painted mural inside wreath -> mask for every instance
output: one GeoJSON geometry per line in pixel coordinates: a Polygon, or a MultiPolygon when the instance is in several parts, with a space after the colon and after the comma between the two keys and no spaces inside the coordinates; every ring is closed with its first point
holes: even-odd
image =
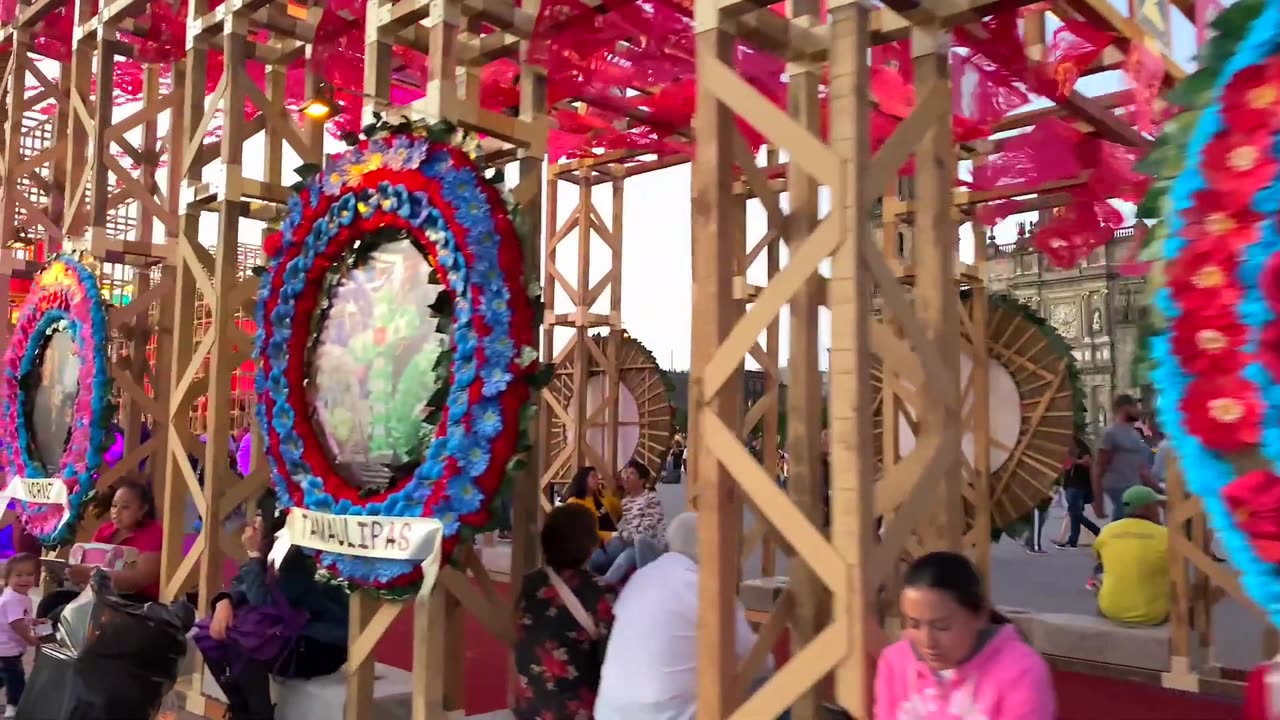
{"type": "Polygon", "coordinates": [[[410,475],[420,462],[436,429],[425,420],[430,410],[429,403],[444,381],[435,370],[440,356],[447,351],[449,338],[441,329],[442,285],[434,281],[431,265],[415,244],[400,233],[388,241],[363,243],[369,247],[352,258],[346,272],[335,274],[327,293],[329,308],[314,348],[308,387],[319,433],[344,480],[359,488],[381,489],[410,475]]]}
{"type": "Polygon", "coordinates": [[[62,458],[73,423],[81,365],[74,340],[69,332],[60,330],[51,334],[42,351],[43,355],[39,370],[40,380],[32,401],[29,416],[33,428],[35,451],[40,462],[47,468],[57,468],[62,458]]]}

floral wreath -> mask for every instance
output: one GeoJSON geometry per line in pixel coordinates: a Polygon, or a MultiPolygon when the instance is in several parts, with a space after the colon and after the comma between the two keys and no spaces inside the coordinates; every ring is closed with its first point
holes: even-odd
{"type": "MultiPolygon", "coordinates": [[[[538,286],[525,284],[522,247],[513,218],[514,210],[494,182],[484,178],[475,158],[476,140],[446,123],[390,125],[378,117],[360,134],[346,137],[350,149],[328,158],[324,168],[303,165],[280,232],[269,238],[264,248],[267,259],[257,306],[257,413],[267,438],[267,457],[281,508],[298,507],[333,514],[436,518],[444,525],[443,557],[449,558],[455,545],[496,525],[492,506],[507,478],[523,469],[521,454],[528,449],[529,399],[546,378],[536,361],[535,332],[540,309],[538,286]],[[326,291],[366,246],[391,239],[409,239],[432,267],[432,283],[443,285],[443,313],[452,333],[451,346],[437,356],[435,372],[443,379],[423,421],[434,429],[430,443],[412,471],[382,487],[361,490],[343,479],[318,434],[306,388],[312,350],[327,311],[326,291]]],[[[374,559],[317,551],[322,577],[399,598],[414,592],[421,579],[420,561],[374,559]]]]}
{"type": "Polygon", "coordinates": [[[114,411],[112,400],[112,383],[109,371],[107,303],[103,299],[95,270],[78,258],[58,255],[43,268],[23,304],[5,354],[6,369],[0,394],[0,407],[5,421],[0,425],[0,465],[4,484],[16,477],[60,477],[67,486],[69,511],[54,505],[20,503],[22,519],[28,530],[47,546],[59,546],[71,541],[115,435],[109,428],[114,411]],[[68,332],[76,341],[74,347],[81,364],[71,434],[58,469],[46,468],[34,451],[31,421],[32,406],[50,336],[59,331],[68,332]]]}
{"type": "Polygon", "coordinates": [[[1243,590],[1280,626],[1280,424],[1280,108],[1280,0],[1242,0],[1219,14],[1213,25],[1217,34],[1200,56],[1203,67],[1176,87],[1168,99],[1184,111],[1170,121],[1141,168],[1157,178],[1139,210],[1139,217],[1162,218],[1149,232],[1146,257],[1157,261],[1155,305],[1159,332],[1151,338],[1152,379],[1159,391],[1157,414],[1179,457],[1190,492],[1200,498],[1223,550],[1240,573],[1243,590]]]}

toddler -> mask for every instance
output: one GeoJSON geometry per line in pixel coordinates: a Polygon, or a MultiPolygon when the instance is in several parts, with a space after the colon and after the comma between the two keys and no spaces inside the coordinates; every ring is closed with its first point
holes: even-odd
{"type": "Polygon", "coordinates": [[[26,682],[23,661],[27,648],[39,644],[32,627],[33,607],[29,594],[36,582],[39,566],[38,557],[20,552],[9,559],[5,569],[5,587],[0,596],[0,683],[5,689],[8,703],[4,713],[5,718],[16,718],[16,713],[26,682]]]}

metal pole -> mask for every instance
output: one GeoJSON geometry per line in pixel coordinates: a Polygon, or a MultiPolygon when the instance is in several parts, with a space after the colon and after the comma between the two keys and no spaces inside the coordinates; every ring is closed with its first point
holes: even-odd
{"type": "Polygon", "coordinates": [[[1033,524],[1026,542],[1026,549],[1029,554],[1045,554],[1041,544],[1041,535],[1043,524],[1043,518],[1040,509],[1036,508],[1033,512],[1033,524]]]}

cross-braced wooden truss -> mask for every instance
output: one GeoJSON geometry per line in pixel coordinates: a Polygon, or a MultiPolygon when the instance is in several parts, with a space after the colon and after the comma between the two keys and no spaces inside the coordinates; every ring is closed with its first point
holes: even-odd
{"type": "MultiPolygon", "coordinates": [[[[699,718],[770,717],[789,704],[798,719],[815,716],[818,680],[834,671],[836,700],[865,719],[866,643],[872,593],[885,585],[906,550],[964,546],[966,489],[981,499],[988,471],[963,461],[960,438],[987,426],[981,411],[965,412],[957,359],[963,342],[999,324],[953,301],[962,286],[983,297],[981,256],[973,267],[954,258],[955,226],[980,205],[1029,191],[954,192],[946,29],[1019,4],[978,0],[894,0],[879,8],[838,0],[825,18],[817,0],[793,0],[786,17],[749,0],[698,0],[695,4],[699,83],[694,199],[695,376],[691,388],[691,494],[704,524],[699,718]],[[740,564],[741,524],[743,503],[751,504],[795,557],[792,581],[746,662],[738,665],[730,626],[740,564]],[[908,38],[913,42],[917,108],[873,158],[867,145],[868,45],[908,38]],[[916,449],[877,478],[870,378],[875,357],[921,389],[916,449]],[[763,420],[763,457],[775,456],[779,405],[779,321],[784,311],[790,319],[789,499],[740,442],[744,432],[763,420]],[[787,111],[757,94],[731,67],[735,37],[790,61],[787,111]],[[833,330],[830,360],[831,514],[829,536],[822,528],[821,383],[817,353],[818,313],[829,307],[833,330]],[[800,649],[772,681],[741,707],[744,684],[788,625],[800,649]],[[742,418],[740,373],[748,354],[766,371],[766,395],[742,418]],[[770,220],[765,237],[745,248],[744,202],[759,197],[770,220]],[[746,117],[771,143],[765,167],[759,167],[732,122],[746,117]],[[915,197],[891,192],[899,166],[915,153],[915,197]],[[892,241],[909,223],[913,232],[911,258],[892,252],[892,241]],[[765,255],[768,283],[747,283],[746,268],[765,255]],[[819,221],[818,187],[831,189],[832,212],[819,221]],[[819,92],[829,96],[830,133],[823,139],[819,92]],[[871,204],[881,195],[882,218],[872,223],[871,204]],[[874,517],[888,519],[877,542],[874,517]],[[828,277],[817,270],[830,257],[828,277]]],[[[112,109],[110,67],[137,34],[142,3],[93,4],[83,0],[20,0],[18,20],[0,31],[4,140],[0,150],[0,293],[9,294],[8,277],[28,278],[66,234],[109,265],[132,270],[133,304],[113,314],[116,379],[122,390],[127,466],[151,452],[154,472],[164,474],[162,511],[167,525],[162,577],[167,598],[197,587],[206,602],[220,584],[224,558],[239,551],[220,520],[266,485],[263,462],[242,482],[223,463],[233,415],[232,377],[252,346],[239,324],[257,285],[241,261],[256,239],[240,239],[239,219],[273,220],[287,196],[282,149],[287,142],[305,162],[321,159],[321,130],[283,111],[285,67],[310,53],[317,12],[289,13],[287,0],[231,0],[213,13],[202,0],[190,1],[187,58],[172,67],[148,70],[140,109],[112,109]],[[72,7],[77,29],[73,58],[51,74],[33,44],[37,24],[59,6],[72,7]],[[189,496],[204,520],[202,533],[184,558],[183,520],[189,496]],[[196,442],[186,415],[203,398],[208,446],[196,442]],[[214,49],[223,52],[221,82],[206,102],[205,84],[214,49]],[[198,216],[218,214],[216,237],[198,238],[198,216]],[[243,143],[257,133],[266,137],[263,157],[246,157],[243,143]],[[260,86],[242,71],[250,59],[270,66],[260,86]],[[145,447],[132,428],[143,415],[156,424],[145,447]],[[207,474],[200,487],[186,455],[204,455],[207,474]],[[203,335],[195,330],[196,307],[206,307],[209,323],[203,335]],[[225,124],[220,141],[204,142],[219,114],[225,124]],[[262,112],[245,121],[246,102],[262,112]]],[[[557,180],[544,187],[546,81],[538,67],[520,64],[521,104],[515,117],[484,111],[476,103],[482,63],[526,51],[540,3],[503,0],[372,0],[368,3],[364,109],[452,120],[493,138],[490,160],[519,162],[518,204],[538,209],[546,191],[552,221],[557,180]],[[430,57],[426,99],[409,108],[390,108],[393,50],[398,44],[430,57]],[[474,32],[483,23],[498,30],[482,38],[474,32]]],[[[619,151],[556,167],[551,174],[614,188],[614,218],[608,224],[588,207],[553,238],[585,228],[608,246],[612,267],[604,281],[581,280],[589,261],[545,271],[546,324],[572,328],[584,340],[589,328],[620,328],[621,179],[688,161],[683,155],[635,163],[637,152],[619,151]],[[608,283],[608,311],[594,314],[608,283]],[[555,307],[558,284],[572,307],[555,307]]],[[[473,553],[463,552],[459,568],[443,571],[431,602],[415,622],[414,717],[439,718],[462,708],[460,612],[471,611],[498,637],[510,640],[505,603],[473,553]]],[[[1233,580],[1209,560],[1202,513],[1193,501],[1171,488],[1171,555],[1177,592],[1171,685],[1198,687],[1209,627],[1206,608],[1233,580]]],[[[373,646],[404,606],[357,594],[352,600],[351,674],[347,718],[372,717],[373,646]]],[[[1119,96],[1088,98],[1075,91],[1055,108],[1017,113],[996,130],[1025,127],[1048,114],[1071,115],[1092,132],[1123,145],[1147,141],[1114,112],[1119,96]]],[[[515,486],[512,579],[537,566],[536,529],[544,442],[536,449],[527,481],[515,486]]],[[[1117,39],[1090,72],[1116,68],[1145,34],[1104,0],[1058,0],[1053,10],[1114,31],[1117,39]]],[[[1044,12],[1034,9],[1022,20],[1028,56],[1044,57],[1044,12]]],[[[1017,201],[1019,212],[1054,207],[1076,178],[1017,201]]],[[[525,249],[526,266],[554,265],[554,239],[543,258],[535,241],[525,249]]],[[[548,441],[555,412],[544,394],[537,436],[548,441]]],[[[1000,143],[980,140],[959,150],[977,162],[1000,143]]],[[[540,238],[541,214],[521,213],[527,237],[540,238]]],[[[985,548],[975,527],[968,544],[981,561],[985,548]]],[[[985,373],[976,372],[971,394],[983,398],[985,373]]],[[[197,673],[189,706],[202,704],[197,673]]],[[[591,360],[586,343],[565,352],[591,360]]],[[[1166,58],[1171,80],[1182,72],[1166,58]]],[[[542,352],[550,361],[551,327],[542,352]]]]}
{"type": "MultiPolygon", "coordinates": [[[[555,366],[574,368],[565,393],[565,380],[558,377],[559,393],[554,385],[543,390],[542,438],[552,438],[539,488],[568,480],[578,467],[589,464],[601,468],[612,467],[606,459],[615,456],[617,447],[593,448],[587,442],[588,428],[604,417],[616,417],[619,395],[621,346],[624,340],[621,329],[623,177],[620,166],[604,164],[590,158],[552,166],[547,180],[546,211],[548,237],[543,249],[544,324],[543,339],[545,349],[554,347],[556,327],[572,330],[569,341],[556,355],[555,366]],[[588,410],[585,388],[597,368],[606,378],[605,395],[597,407],[588,410]],[[576,203],[564,222],[557,225],[559,190],[563,183],[577,187],[576,203]],[[592,188],[603,181],[611,184],[612,212],[608,223],[593,201],[592,188]],[[569,237],[577,240],[572,265],[576,270],[567,276],[560,266],[560,247],[569,237]],[[591,281],[592,260],[601,244],[607,251],[604,272],[596,282],[591,281]],[[588,335],[595,327],[609,330],[603,343],[595,341],[588,335]],[[569,426],[574,434],[567,442],[553,440],[569,426]],[[568,301],[563,308],[558,297],[563,293],[568,301]],[[596,311],[607,304],[607,312],[596,311]]],[[[614,473],[605,473],[608,483],[613,483],[614,473]]],[[[543,491],[543,508],[551,507],[543,491]]]]}
{"type": "Polygon", "coordinates": [[[578,357],[570,357],[558,365],[548,390],[554,400],[552,426],[548,447],[552,465],[560,458],[574,450],[577,423],[584,423],[587,437],[581,446],[586,455],[585,463],[594,465],[607,476],[616,475],[616,471],[632,460],[643,463],[654,472],[659,472],[672,442],[672,408],[662,373],[654,357],[639,341],[622,331],[618,331],[616,357],[611,359],[607,353],[610,345],[615,342],[614,334],[589,337],[586,342],[589,352],[586,383],[578,383],[578,357]],[[580,399],[585,412],[584,419],[578,420],[561,412],[562,408],[577,408],[580,399]],[[624,440],[634,438],[634,448],[621,446],[624,440]],[[625,410],[634,402],[634,417],[625,410]],[[585,394],[574,391],[577,387],[586,388],[585,394]],[[632,403],[623,403],[624,392],[632,403]]]}
{"type": "MultiPolygon", "coordinates": [[[[285,68],[308,51],[318,13],[314,10],[305,18],[288,17],[284,0],[231,1],[211,13],[207,2],[191,1],[187,57],[174,71],[174,85],[182,91],[174,131],[185,149],[172,174],[180,191],[180,231],[173,254],[176,271],[174,362],[168,415],[170,444],[165,492],[166,546],[162,567],[165,596],[174,597],[194,586],[205,603],[221,586],[224,557],[239,554],[222,526],[229,512],[262,492],[268,478],[260,450],[248,478],[240,479],[227,468],[233,373],[249,356],[253,343],[236,320],[250,310],[259,282],[239,264],[240,219],[274,220],[289,196],[281,148],[286,144],[306,163],[323,159],[320,123],[296,120],[285,108],[285,68]],[[181,520],[187,496],[193,497],[203,522],[194,546],[184,557],[181,520]],[[205,397],[207,443],[200,447],[185,423],[187,409],[201,396],[205,397]],[[200,214],[217,213],[219,230],[211,251],[198,235],[200,214]],[[207,100],[204,92],[213,49],[223,52],[220,81],[207,100]],[[257,85],[241,68],[250,58],[268,65],[265,83],[257,85]],[[250,158],[243,150],[246,140],[261,133],[265,139],[265,154],[250,158]],[[201,300],[207,306],[208,328],[197,338],[192,319],[201,300]],[[188,453],[204,456],[206,473],[201,487],[187,459],[188,453]],[[218,115],[223,121],[222,139],[206,143],[203,138],[218,115]],[[261,111],[253,120],[245,120],[246,103],[261,111]],[[227,168],[220,178],[209,171],[218,160],[227,168]]],[[[473,68],[460,65],[461,31],[477,8],[450,0],[399,3],[371,0],[367,5],[370,43],[366,53],[366,114],[375,110],[446,119],[494,138],[499,158],[519,161],[522,181],[514,193],[519,204],[536,207],[541,203],[541,156],[546,134],[542,77],[531,67],[522,72],[522,113],[514,118],[479,110],[473,68]],[[429,53],[432,82],[422,107],[394,108],[389,105],[393,45],[402,42],[429,53]]],[[[510,643],[510,631],[500,620],[508,614],[474,554],[464,550],[462,569],[445,568],[430,604],[415,615],[414,716],[432,718],[462,707],[460,663],[445,662],[443,652],[461,656],[461,634],[444,634],[445,625],[460,628],[465,606],[499,637],[510,643]],[[455,670],[443,675],[439,669],[448,663],[455,670]]],[[[368,718],[373,712],[373,647],[408,603],[388,603],[362,592],[352,594],[349,692],[345,712],[348,718],[368,718]]],[[[516,491],[517,542],[513,559],[513,576],[535,566],[536,548],[529,545],[536,523],[536,485],[516,491]]],[[[527,38],[532,16],[509,7],[505,29],[527,38]]],[[[196,673],[188,696],[190,708],[203,709],[201,675],[196,673]]],[[[522,214],[527,236],[539,238],[538,212],[522,214]]],[[[525,252],[530,265],[537,266],[536,244],[525,252]]],[[[316,90],[316,78],[308,76],[309,90],[316,90]]]]}
{"type": "MultiPolygon", "coordinates": [[[[133,28],[121,3],[94,14],[93,5],[83,2],[69,4],[80,32],[70,62],[42,56],[35,47],[35,28],[58,4],[20,2],[15,24],[0,31],[0,46],[6,47],[2,94],[5,100],[3,162],[0,186],[0,288],[8,300],[12,278],[29,280],[48,256],[63,249],[87,251],[100,262],[100,284],[114,306],[109,316],[111,371],[120,405],[118,420],[124,436],[124,459],[97,479],[103,489],[142,464],[153,470],[162,465],[169,436],[167,425],[174,277],[165,252],[176,232],[176,194],[157,180],[159,172],[178,154],[172,137],[161,137],[164,115],[172,119],[176,94],[163,89],[161,65],[150,66],[142,80],[144,104],[129,111],[112,103],[112,73],[116,57],[130,51],[120,38],[133,28]],[[152,426],[148,441],[141,441],[144,422],[152,426]]],[[[92,522],[80,528],[82,538],[92,530],[92,522]]],[[[3,324],[3,338],[8,338],[8,323],[3,324]]]]}
{"type": "MultiPolygon", "coordinates": [[[[873,591],[887,580],[909,536],[933,513],[938,531],[927,538],[926,546],[958,548],[964,531],[960,486],[936,478],[958,475],[960,434],[959,319],[951,290],[957,282],[950,198],[953,171],[945,29],[937,19],[911,29],[919,107],[873,159],[869,151],[866,56],[871,30],[869,7],[851,2],[830,7],[830,144],[818,135],[818,64],[797,64],[791,79],[790,113],[778,109],[732,70],[732,16],[746,6],[705,1],[695,4],[699,79],[694,223],[710,237],[694,245],[694,378],[691,389],[691,474],[698,482],[696,501],[702,526],[699,715],[706,718],[774,716],[798,700],[801,713],[812,714],[818,698],[812,687],[834,670],[837,701],[861,717],[866,716],[864,625],[873,591]],[[806,572],[793,573],[790,591],[796,594],[793,624],[804,647],[743,705],[732,621],[738,575],[737,542],[741,535],[741,495],[748,497],[797,555],[806,572]],[[807,480],[803,496],[789,499],[737,439],[741,360],[785,304],[791,305],[792,429],[792,478],[807,480]],[[733,191],[735,165],[744,168],[746,181],[767,206],[779,204],[734,126],[734,116],[747,117],[772,145],[790,154],[790,263],[769,280],[746,311],[733,293],[734,277],[742,272],[742,208],[733,191]],[[887,473],[882,484],[909,486],[897,508],[874,507],[870,377],[873,347],[889,366],[914,368],[925,391],[916,452],[887,473]],[[916,151],[917,205],[914,306],[870,234],[871,203],[915,147],[916,151]],[[817,479],[819,416],[816,346],[817,308],[824,298],[832,313],[831,385],[831,538],[814,525],[821,508],[817,479]],[[904,339],[887,344],[885,332],[872,333],[873,292],[904,339]],[[832,212],[817,222],[817,185],[831,187],[832,212]],[[873,546],[873,514],[891,515],[882,542],[873,546]],[[831,278],[824,282],[817,269],[830,256],[831,278]],[[823,623],[823,596],[830,594],[831,622],[823,623]]],[[[818,13],[818,4],[797,2],[791,7],[796,28],[818,13]]]]}

